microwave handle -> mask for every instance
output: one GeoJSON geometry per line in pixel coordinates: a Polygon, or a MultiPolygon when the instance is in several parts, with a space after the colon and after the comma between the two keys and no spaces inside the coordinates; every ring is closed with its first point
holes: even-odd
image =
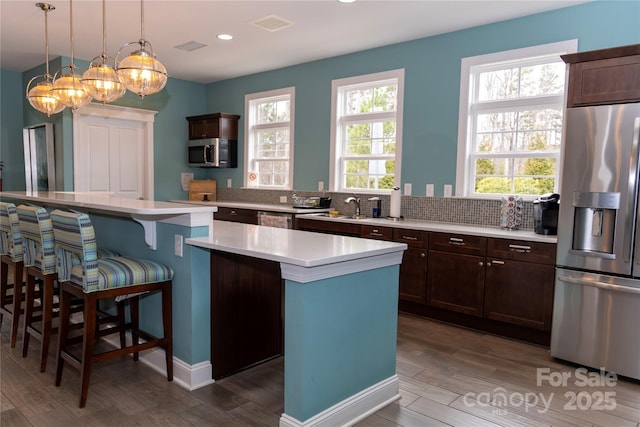
{"type": "Polygon", "coordinates": [[[203,151],[203,156],[204,162],[205,164],[209,163],[209,160],[207,158],[207,148],[209,147],[205,145],[202,147],[203,151]]]}

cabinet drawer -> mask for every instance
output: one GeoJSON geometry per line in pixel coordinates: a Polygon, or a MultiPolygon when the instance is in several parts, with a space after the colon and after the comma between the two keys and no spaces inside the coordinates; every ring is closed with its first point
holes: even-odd
{"type": "Polygon", "coordinates": [[[219,220],[237,222],[245,223],[250,224],[258,224],[258,220],[257,211],[248,209],[240,209],[224,207],[219,207],[217,212],[213,214],[215,220],[219,220]]]}
{"type": "Polygon", "coordinates": [[[430,238],[429,247],[430,250],[434,250],[459,253],[463,254],[484,256],[486,253],[486,246],[487,238],[483,237],[444,233],[432,233],[430,238]]]}
{"type": "Polygon", "coordinates": [[[503,239],[489,239],[488,248],[488,256],[497,258],[514,260],[551,265],[555,265],[556,251],[556,244],[548,243],[503,239]]]}
{"type": "Polygon", "coordinates": [[[361,228],[360,224],[315,220],[303,218],[296,218],[296,229],[308,231],[357,237],[361,236],[361,228]]]}
{"type": "Polygon", "coordinates": [[[393,231],[393,241],[397,242],[406,243],[408,246],[413,247],[427,248],[428,244],[428,232],[415,230],[395,228],[393,231]]]}
{"type": "Polygon", "coordinates": [[[361,237],[366,238],[382,240],[391,241],[393,237],[392,228],[387,227],[383,227],[368,225],[361,225],[361,237]]]}

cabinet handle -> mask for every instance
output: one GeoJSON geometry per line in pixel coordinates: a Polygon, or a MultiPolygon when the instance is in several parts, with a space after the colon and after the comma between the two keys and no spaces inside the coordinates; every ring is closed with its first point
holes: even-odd
{"type": "Polygon", "coordinates": [[[511,244],[509,246],[510,251],[515,252],[522,252],[520,253],[526,252],[530,252],[531,250],[531,246],[528,246],[511,244]]]}
{"type": "Polygon", "coordinates": [[[407,236],[403,235],[402,238],[406,240],[408,240],[417,241],[418,239],[417,237],[407,236]]]}
{"type": "Polygon", "coordinates": [[[491,267],[492,266],[491,262],[487,262],[487,267],[491,267]]]}
{"type": "Polygon", "coordinates": [[[494,260],[492,262],[493,264],[504,265],[505,263],[504,261],[494,260]]]}
{"type": "Polygon", "coordinates": [[[427,255],[423,252],[419,255],[423,258],[427,257],[425,256],[427,255]]]}
{"type": "Polygon", "coordinates": [[[236,211],[234,210],[233,209],[230,213],[230,215],[235,215],[233,216],[237,215],[236,211]]]}
{"type": "Polygon", "coordinates": [[[484,264],[481,260],[478,264],[480,267],[484,266],[484,264]]]}
{"type": "Polygon", "coordinates": [[[453,245],[462,246],[466,245],[465,244],[464,240],[462,238],[458,238],[450,237],[449,239],[449,243],[453,245]]]}
{"type": "Polygon", "coordinates": [[[369,234],[372,236],[383,236],[383,234],[382,233],[372,232],[369,234]]]}

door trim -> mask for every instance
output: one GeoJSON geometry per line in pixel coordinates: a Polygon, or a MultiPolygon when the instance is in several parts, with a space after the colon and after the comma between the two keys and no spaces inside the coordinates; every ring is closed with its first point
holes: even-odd
{"type": "Polygon", "coordinates": [[[145,124],[145,163],[144,167],[145,181],[145,187],[143,193],[144,200],[154,200],[154,137],[153,132],[155,116],[157,111],[111,105],[105,105],[93,102],[74,112],[73,117],[73,147],[74,157],[73,161],[74,167],[74,189],[78,179],[77,172],[79,168],[77,164],[78,160],[75,154],[78,150],[78,142],[76,137],[79,133],[80,120],[85,116],[98,116],[104,118],[111,118],[141,122],[145,124]]]}

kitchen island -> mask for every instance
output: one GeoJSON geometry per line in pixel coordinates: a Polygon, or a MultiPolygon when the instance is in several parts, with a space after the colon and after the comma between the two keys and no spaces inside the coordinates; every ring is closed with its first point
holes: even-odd
{"type": "MultiPolygon", "coordinates": [[[[173,291],[174,333],[174,380],[186,388],[194,389],[212,382],[211,366],[210,289],[215,278],[210,275],[210,253],[216,252],[268,261],[279,265],[284,286],[285,413],[281,417],[280,426],[343,425],[362,418],[399,398],[396,371],[396,346],[399,267],[406,244],[337,236],[322,235],[300,231],[216,221],[211,221],[215,206],[191,206],[169,203],[117,199],[105,194],[96,195],[78,194],[6,192],[0,194],[3,200],[34,203],[50,208],[69,208],[90,213],[99,245],[118,249],[126,255],[151,259],[167,264],[175,270],[173,291]],[[186,238],[187,245],[179,248],[174,246],[178,236],[186,238]],[[153,223],[143,224],[145,239],[140,238],[140,220],[153,223]],[[150,242],[148,228],[153,228],[155,236],[150,242]]],[[[141,306],[141,326],[154,333],[161,322],[151,316],[159,301],[152,295],[141,306]]],[[[141,355],[142,360],[162,372],[163,355],[141,355]]]]}
{"type": "Polygon", "coordinates": [[[208,237],[187,239],[187,244],[217,252],[270,261],[279,264],[284,286],[285,413],[281,417],[280,426],[325,425],[343,425],[357,420],[398,399],[398,379],[395,373],[399,265],[407,245],[395,243],[236,223],[214,221],[214,233],[208,237]]]}

